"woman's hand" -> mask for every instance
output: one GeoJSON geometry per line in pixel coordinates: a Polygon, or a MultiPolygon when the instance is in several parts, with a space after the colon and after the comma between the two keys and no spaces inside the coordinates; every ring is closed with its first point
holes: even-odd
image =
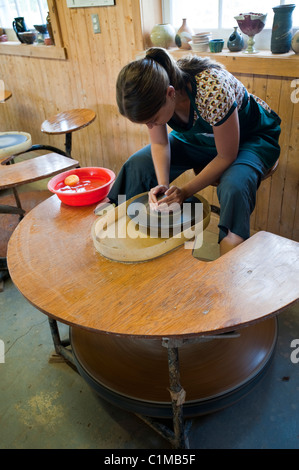
{"type": "Polygon", "coordinates": [[[149,203],[152,209],[158,210],[165,211],[170,209],[172,204],[178,204],[181,206],[186,198],[185,193],[183,189],[176,186],[172,186],[169,188],[164,185],[159,185],[149,191],[149,203]],[[158,200],[157,196],[161,195],[164,194],[164,197],[158,200]]]}
{"type": "Polygon", "coordinates": [[[165,192],[165,196],[162,200],[158,201],[158,205],[166,204],[169,205],[176,203],[177,204],[182,205],[185,200],[187,196],[183,188],[180,188],[176,186],[172,186],[166,191],[165,192]]]}
{"type": "Polygon", "coordinates": [[[150,190],[148,194],[150,207],[153,209],[156,209],[158,205],[158,201],[157,196],[165,194],[165,193],[168,189],[168,186],[164,185],[158,185],[156,186],[150,190]]]}

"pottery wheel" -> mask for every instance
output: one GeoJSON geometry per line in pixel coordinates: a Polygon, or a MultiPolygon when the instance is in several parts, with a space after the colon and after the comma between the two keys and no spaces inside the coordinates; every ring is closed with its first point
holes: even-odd
{"type": "MultiPolygon", "coordinates": [[[[106,335],[71,326],[70,335],[73,354],[79,372],[101,397],[124,409],[154,417],[172,418],[172,408],[169,390],[169,381],[167,359],[167,351],[159,339],[145,339],[126,336],[106,335]]],[[[248,393],[264,375],[270,364],[275,350],[277,335],[277,318],[271,318],[241,330],[236,338],[226,338],[224,333],[223,338],[195,343],[187,343],[179,349],[181,386],[186,390],[186,400],[184,406],[185,418],[209,413],[230,405],[248,393]]]]}
{"type": "Polygon", "coordinates": [[[157,233],[162,238],[172,235],[178,234],[187,228],[192,227],[200,216],[200,212],[196,210],[201,202],[196,196],[186,199],[181,207],[177,204],[169,206],[170,210],[158,210],[152,209],[148,201],[148,194],[143,194],[130,203],[127,209],[127,215],[137,223],[139,227],[139,229],[148,233],[157,233]]]}
{"type": "Polygon", "coordinates": [[[194,246],[192,240],[200,240],[203,232],[209,224],[210,218],[210,205],[202,196],[198,194],[192,198],[191,203],[183,203],[183,212],[177,204],[178,210],[174,212],[164,213],[150,210],[148,202],[148,193],[143,193],[134,197],[114,208],[109,210],[95,221],[92,228],[92,235],[94,246],[99,253],[109,259],[120,262],[144,262],[161,256],[189,242],[194,246]]]}

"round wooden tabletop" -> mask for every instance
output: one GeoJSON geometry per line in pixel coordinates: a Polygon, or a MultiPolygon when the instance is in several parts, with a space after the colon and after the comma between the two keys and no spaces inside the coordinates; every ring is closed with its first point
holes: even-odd
{"type": "Polygon", "coordinates": [[[30,303],[49,316],[64,323],[93,331],[150,338],[173,337],[187,338],[194,336],[228,331],[248,325],[280,311],[299,298],[299,243],[265,232],[260,232],[227,254],[212,262],[201,261],[192,257],[192,250],[182,247],[148,262],[133,264],[113,262],[105,258],[96,251],[91,236],[92,226],[97,217],[94,213],[95,206],[76,207],[66,206],[54,195],[30,211],[17,227],[9,241],[8,252],[8,266],[12,281],[30,303]]]}
{"type": "Polygon", "coordinates": [[[85,127],[92,123],[96,117],[96,113],[92,110],[83,108],[81,109],[73,109],[68,111],[62,112],[48,119],[43,122],[41,127],[41,131],[48,134],[63,134],[70,133],[85,127]]]}

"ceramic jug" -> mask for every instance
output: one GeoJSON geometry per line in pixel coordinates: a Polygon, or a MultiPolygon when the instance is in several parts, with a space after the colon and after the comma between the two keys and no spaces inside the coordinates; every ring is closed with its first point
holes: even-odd
{"type": "Polygon", "coordinates": [[[273,7],[274,15],[272,30],[271,41],[271,52],[274,53],[280,54],[289,52],[291,47],[292,33],[292,13],[295,7],[295,4],[286,4],[273,7]]]}
{"type": "Polygon", "coordinates": [[[26,32],[27,30],[27,28],[24,19],[24,17],[16,17],[12,23],[13,28],[20,42],[23,42],[21,36],[17,33],[26,32]]]}
{"type": "Polygon", "coordinates": [[[232,52],[237,52],[242,50],[244,46],[244,40],[242,34],[238,31],[238,27],[234,27],[234,31],[229,37],[227,44],[228,49],[232,52]]]}
{"type": "Polygon", "coordinates": [[[26,23],[25,25],[24,17],[15,17],[13,23],[12,23],[14,31],[17,33],[22,32],[26,32],[27,30],[26,23]]]}
{"type": "Polygon", "coordinates": [[[194,33],[187,23],[187,19],[185,18],[184,18],[181,26],[177,32],[175,36],[175,42],[177,46],[178,47],[182,49],[187,49],[185,50],[191,49],[191,45],[189,44],[192,39],[192,36],[194,33]]]}

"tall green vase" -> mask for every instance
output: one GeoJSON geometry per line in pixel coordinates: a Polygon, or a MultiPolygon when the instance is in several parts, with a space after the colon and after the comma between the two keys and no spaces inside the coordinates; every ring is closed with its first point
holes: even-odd
{"type": "Polygon", "coordinates": [[[275,54],[281,54],[289,52],[291,47],[291,42],[293,34],[292,27],[292,14],[296,4],[286,4],[273,7],[274,15],[272,30],[271,41],[271,52],[275,54]]]}

